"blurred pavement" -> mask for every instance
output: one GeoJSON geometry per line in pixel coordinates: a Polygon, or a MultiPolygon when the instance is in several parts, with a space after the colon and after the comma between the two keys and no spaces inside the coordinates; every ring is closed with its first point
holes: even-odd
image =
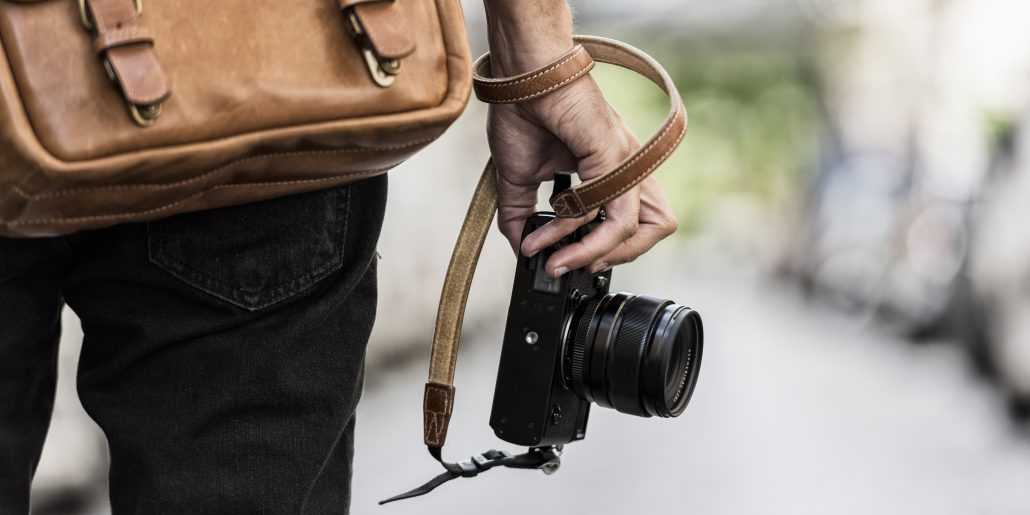
{"type": "MultiPolygon", "coordinates": [[[[669,420],[641,419],[594,407],[585,441],[567,446],[562,469],[551,477],[535,471],[496,470],[477,478],[453,480],[428,496],[377,508],[375,502],[426,482],[441,471],[421,444],[421,401],[428,351],[395,370],[370,370],[358,421],[353,514],[491,513],[497,515],[548,512],[554,513],[843,514],[1030,514],[1030,436],[1006,420],[1004,406],[972,372],[956,346],[930,344],[914,345],[807,302],[787,291],[734,271],[681,275],[673,283],[643,271],[671,270],[690,249],[671,244],[615,272],[613,288],[669,297],[700,310],[705,320],[706,340],[700,383],[683,417],[669,420]]],[[[456,410],[445,453],[453,461],[491,448],[516,449],[494,438],[487,424],[503,326],[503,313],[497,313],[496,324],[466,335],[458,369],[456,410]]],[[[510,282],[480,278],[507,299],[510,282]]],[[[380,324],[390,321],[389,311],[381,313],[380,324]]]]}

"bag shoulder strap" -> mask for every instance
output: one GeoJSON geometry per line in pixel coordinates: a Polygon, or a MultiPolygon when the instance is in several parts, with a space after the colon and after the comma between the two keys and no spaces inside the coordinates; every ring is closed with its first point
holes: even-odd
{"type": "MultiPolygon", "coordinates": [[[[566,190],[551,198],[552,206],[559,217],[583,216],[633,187],[655,170],[679,144],[687,128],[687,116],[680,96],[667,72],[652,57],[625,43],[596,36],[576,36],[575,47],[552,63],[535,71],[509,78],[490,78],[490,57],[487,53],[474,63],[474,88],[478,99],[492,103],[521,102],[544,95],[568,84],[589,72],[595,61],[621,66],[641,74],[656,84],[670,97],[670,108],[665,120],[655,134],[611,172],[566,190]]],[[[441,295],[432,348],[429,376],[424,395],[424,442],[431,449],[440,449],[444,444],[454,404],[454,377],[460,335],[469,289],[482,247],[496,211],[496,172],[492,160],[487,163],[476,188],[450,261],[441,295]]]]}

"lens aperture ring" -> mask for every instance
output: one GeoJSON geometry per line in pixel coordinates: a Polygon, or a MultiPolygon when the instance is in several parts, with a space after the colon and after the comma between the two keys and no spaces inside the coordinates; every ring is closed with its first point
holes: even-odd
{"type": "Polygon", "coordinates": [[[592,398],[586,384],[586,367],[589,333],[591,333],[591,327],[602,299],[597,297],[587,302],[576,326],[571,348],[570,381],[573,391],[582,397],[588,400],[592,398]]]}

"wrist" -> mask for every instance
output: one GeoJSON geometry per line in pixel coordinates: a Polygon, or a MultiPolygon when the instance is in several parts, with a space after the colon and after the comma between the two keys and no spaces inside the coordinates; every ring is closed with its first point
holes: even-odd
{"type": "Polygon", "coordinates": [[[511,76],[537,69],[552,62],[572,48],[572,15],[566,0],[485,0],[488,28],[492,73],[494,77],[511,76]]]}

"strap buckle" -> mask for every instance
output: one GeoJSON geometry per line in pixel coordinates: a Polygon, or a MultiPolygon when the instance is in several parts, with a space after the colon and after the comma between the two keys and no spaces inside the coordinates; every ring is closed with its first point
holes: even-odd
{"type": "Polygon", "coordinates": [[[475,477],[481,472],[488,470],[498,465],[501,460],[509,459],[514,456],[508,451],[491,450],[484,453],[472,456],[470,459],[457,463],[458,472],[461,477],[475,477]]]}
{"type": "Polygon", "coordinates": [[[393,497],[380,501],[380,505],[427,494],[443,484],[459,477],[470,478],[497,467],[502,467],[518,469],[539,469],[549,476],[559,469],[563,446],[555,446],[530,448],[527,452],[516,456],[507,451],[492,450],[473,456],[467,460],[456,463],[447,462],[442,459],[440,448],[430,447],[430,452],[443,466],[446,471],[435,477],[421,486],[393,497]]]}
{"type": "MultiPolygon", "coordinates": [[[[137,104],[126,99],[125,104],[132,121],[141,127],[148,127],[154,124],[162,111],[162,104],[158,102],[151,104],[137,104]]],[[[80,20],[84,28],[91,34],[96,34],[97,28],[91,11],[86,0],[77,0],[80,14],[80,20]]],[[[124,87],[116,75],[114,66],[106,51],[101,53],[101,61],[109,80],[122,90],[123,96],[125,96],[124,87]]],[[[134,0],[137,17],[141,15],[143,10],[142,0],[134,0]]]]}
{"type": "Polygon", "coordinates": [[[395,58],[389,59],[381,57],[374,51],[367,34],[361,22],[352,8],[346,11],[347,21],[346,27],[348,32],[358,45],[362,54],[364,62],[374,82],[379,86],[384,88],[392,86],[396,80],[396,76],[400,73],[401,63],[400,59],[395,58]]]}

